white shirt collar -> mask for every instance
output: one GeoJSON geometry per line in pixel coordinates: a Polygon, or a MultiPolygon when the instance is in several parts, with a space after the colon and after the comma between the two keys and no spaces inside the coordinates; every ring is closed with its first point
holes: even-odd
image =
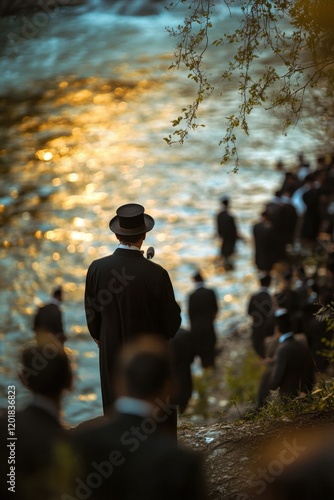
{"type": "Polygon", "coordinates": [[[114,407],[118,412],[123,413],[145,417],[152,416],[153,405],[146,401],[139,399],[131,397],[122,396],[118,398],[115,402],[114,407]]]}
{"type": "Polygon", "coordinates": [[[205,285],[203,281],[195,283],[195,288],[196,290],[200,288],[203,288],[205,285]]]}
{"type": "Polygon", "coordinates": [[[130,246],[120,243],[119,245],[118,243],[118,248],[129,250],[135,250],[140,251],[140,250],[137,246],[133,245],[130,245],[130,246]]]}
{"type": "Polygon", "coordinates": [[[55,297],[51,297],[49,303],[54,304],[58,306],[62,305],[61,304],[61,302],[57,299],[55,297]]]}
{"type": "Polygon", "coordinates": [[[279,343],[282,343],[287,339],[293,336],[293,332],[291,332],[293,331],[282,334],[279,338],[279,343]]]}

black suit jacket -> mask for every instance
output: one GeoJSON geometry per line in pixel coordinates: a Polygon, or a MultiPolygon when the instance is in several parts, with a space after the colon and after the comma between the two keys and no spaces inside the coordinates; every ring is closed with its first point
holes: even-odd
{"type": "Polygon", "coordinates": [[[269,293],[265,290],[261,290],[250,297],[247,313],[251,316],[253,321],[252,328],[252,340],[253,346],[258,355],[263,358],[265,357],[265,346],[264,342],[266,337],[273,335],[275,323],[273,302],[269,293]]]}
{"type": "Polygon", "coordinates": [[[234,253],[236,241],[237,241],[237,230],[234,217],[225,210],[223,210],[218,214],[217,219],[217,230],[220,237],[223,241],[222,242],[221,254],[225,257],[228,257],[234,253]]]}
{"type": "Polygon", "coordinates": [[[100,342],[100,368],[103,405],[106,410],[114,400],[114,390],[112,381],[115,357],[123,343],[139,333],[151,333],[160,335],[168,339],[174,337],[181,323],[180,308],[175,300],[173,288],[167,271],[160,265],[144,258],[141,252],[128,249],[117,249],[113,254],[95,261],[90,266],[87,273],[85,295],[85,309],[88,328],[92,337],[100,342]]]}
{"type": "Polygon", "coordinates": [[[54,335],[58,338],[61,343],[65,342],[66,338],[63,326],[62,315],[61,309],[58,305],[53,303],[49,303],[39,308],[36,313],[34,318],[33,325],[33,330],[37,333],[35,334],[48,332],[54,335]]]}
{"type": "Polygon", "coordinates": [[[263,222],[259,222],[253,226],[253,233],[255,249],[255,264],[258,269],[264,271],[270,271],[276,259],[275,236],[273,228],[264,224],[263,222]]]}
{"type": "Polygon", "coordinates": [[[205,489],[199,456],[178,447],[174,439],[159,430],[154,418],[123,414],[116,414],[113,420],[80,432],[74,430],[74,435],[82,460],[83,468],[81,477],[83,481],[92,473],[99,474],[101,481],[96,480],[97,487],[91,487],[91,500],[203,500],[207,497],[205,489]]]}
{"type": "Polygon", "coordinates": [[[0,417],[0,468],[4,479],[9,470],[10,465],[8,463],[9,452],[8,443],[14,443],[15,449],[13,448],[15,460],[13,464],[15,468],[16,483],[15,494],[9,491],[5,480],[0,482],[0,499],[35,500],[40,500],[60,498],[65,489],[69,490],[73,481],[69,481],[71,474],[74,478],[77,473],[75,455],[71,446],[69,434],[51,414],[38,406],[31,405],[15,414],[15,433],[16,440],[7,439],[8,435],[8,428],[7,415],[0,417]]]}
{"type": "Polygon", "coordinates": [[[218,311],[218,303],[214,290],[206,288],[203,286],[198,288],[188,296],[188,313],[190,321],[190,330],[193,341],[194,351],[195,355],[200,355],[203,367],[209,366],[213,366],[214,362],[215,352],[216,334],[214,324],[214,320],[218,311]]]}
{"type": "Polygon", "coordinates": [[[298,396],[300,391],[306,392],[311,390],[314,382],[314,365],[307,344],[300,341],[291,336],[278,346],[274,358],[274,364],[271,377],[270,388],[275,389],[279,388],[280,396],[293,397],[298,396]]]}

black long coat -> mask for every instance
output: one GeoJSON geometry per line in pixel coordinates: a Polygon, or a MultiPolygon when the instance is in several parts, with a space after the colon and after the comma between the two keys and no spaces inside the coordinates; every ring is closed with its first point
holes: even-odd
{"type": "Polygon", "coordinates": [[[41,333],[49,333],[55,336],[61,343],[65,342],[67,338],[64,330],[62,318],[62,312],[60,308],[57,304],[53,303],[49,303],[37,309],[33,322],[33,329],[37,336],[41,333]]]}
{"type": "Polygon", "coordinates": [[[214,324],[214,320],[218,311],[218,304],[216,295],[214,290],[201,286],[189,295],[188,302],[188,313],[190,321],[190,330],[193,341],[194,350],[194,354],[200,356],[203,368],[204,367],[214,366],[216,335],[214,324]]]}
{"type": "Polygon", "coordinates": [[[223,257],[227,258],[234,253],[235,249],[236,242],[238,238],[236,225],[234,217],[226,210],[222,210],[217,216],[217,230],[220,237],[222,239],[221,254],[223,257]]]}
{"type": "Polygon", "coordinates": [[[70,443],[69,432],[64,429],[55,417],[41,407],[31,404],[26,408],[16,412],[15,421],[11,428],[16,427],[11,441],[8,430],[8,418],[7,414],[0,417],[0,469],[3,475],[3,479],[0,483],[0,499],[5,500],[14,498],[18,500],[44,500],[54,498],[60,498],[65,489],[71,494],[71,477],[75,478],[78,472],[75,468],[74,452],[70,443]],[[6,483],[5,474],[9,473],[10,467],[14,467],[16,476],[16,488],[14,494],[8,490],[9,484],[6,483]],[[8,454],[11,449],[12,455],[8,454]],[[12,445],[12,449],[7,445],[12,445]]]}
{"type": "Polygon", "coordinates": [[[115,398],[114,389],[112,381],[115,357],[124,342],[132,338],[139,333],[151,333],[163,336],[168,340],[175,335],[181,323],[180,308],[175,300],[173,288],[167,271],[161,266],[145,258],[140,251],[117,248],[113,254],[95,261],[89,267],[86,278],[85,301],[85,309],[88,328],[92,337],[99,341],[100,374],[103,404],[105,410],[111,405],[115,398]]]}
{"type": "Polygon", "coordinates": [[[274,230],[273,230],[272,226],[269,226],[262,222],[258,222],[253,227],[253,232],[255,251],[255,263],[256,267],[260,270],[269,272],[271,270],[276,259],[275,240],[274,230]]]}
{"type": "Polygon", "coordinates": [[[265,338],[273,335],[275,323],[274,312],[274,307],[272,299],[269,293],[265,290],[261,290],[251,296],[249,302],[247,312],[253,319],[251,335],[252,344],[255,351],[261,358],[265,358],[265,338]]]}
{"type": "Polygon", "coordinates": [[[306,392],[311,390],[314,382],[314,366],[309,349],[302,341],[297,340],[292,336],[280,344],[276,351],[274,358],[274,365],[270,385],[271,390],[279,388],[280,395],[284,397],[295,397],[299,395],[299,392],[306,392]]]}

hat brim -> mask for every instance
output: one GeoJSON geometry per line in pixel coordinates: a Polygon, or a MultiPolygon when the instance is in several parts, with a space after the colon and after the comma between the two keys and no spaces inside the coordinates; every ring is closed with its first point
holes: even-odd
{"type": "Polygon", "coordinates": [[[109,226],[110,230],[116,234],[123,235],[139,235],[151,231],[155,224],[155,222],[153,218],[147,214],[143,214],[144,216],[144,225],[138,228],[134,228],[128,229],[122,228],[119,224],[119,219],[118,215],[111,219],[109,226]]]}

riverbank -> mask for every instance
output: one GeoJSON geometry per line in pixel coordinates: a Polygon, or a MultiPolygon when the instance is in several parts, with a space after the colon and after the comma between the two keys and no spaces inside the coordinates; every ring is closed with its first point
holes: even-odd
{"type": "Polygon", "coordinates": [[[198,451],[202,454],[208,487],[208,499],[213,500],[244,500],[271,499],[269,487],[276,476],[284,470],[284,463],[279,468],[277,465],[283,450],[291,455],[292,461],[302,455],[310,452],[312,446],[318,442],[318,434],[328,438],[333,435],[334,423],[334,410],[323,412],[314,412],[301,415],[296,415],[293,419],[287,416],[275,419],[249,421],[239,420],[233,423],[222,422],[211,425],[197,425],[185,422],[178,427],[178,442],[190,449],[198,451]]]}

